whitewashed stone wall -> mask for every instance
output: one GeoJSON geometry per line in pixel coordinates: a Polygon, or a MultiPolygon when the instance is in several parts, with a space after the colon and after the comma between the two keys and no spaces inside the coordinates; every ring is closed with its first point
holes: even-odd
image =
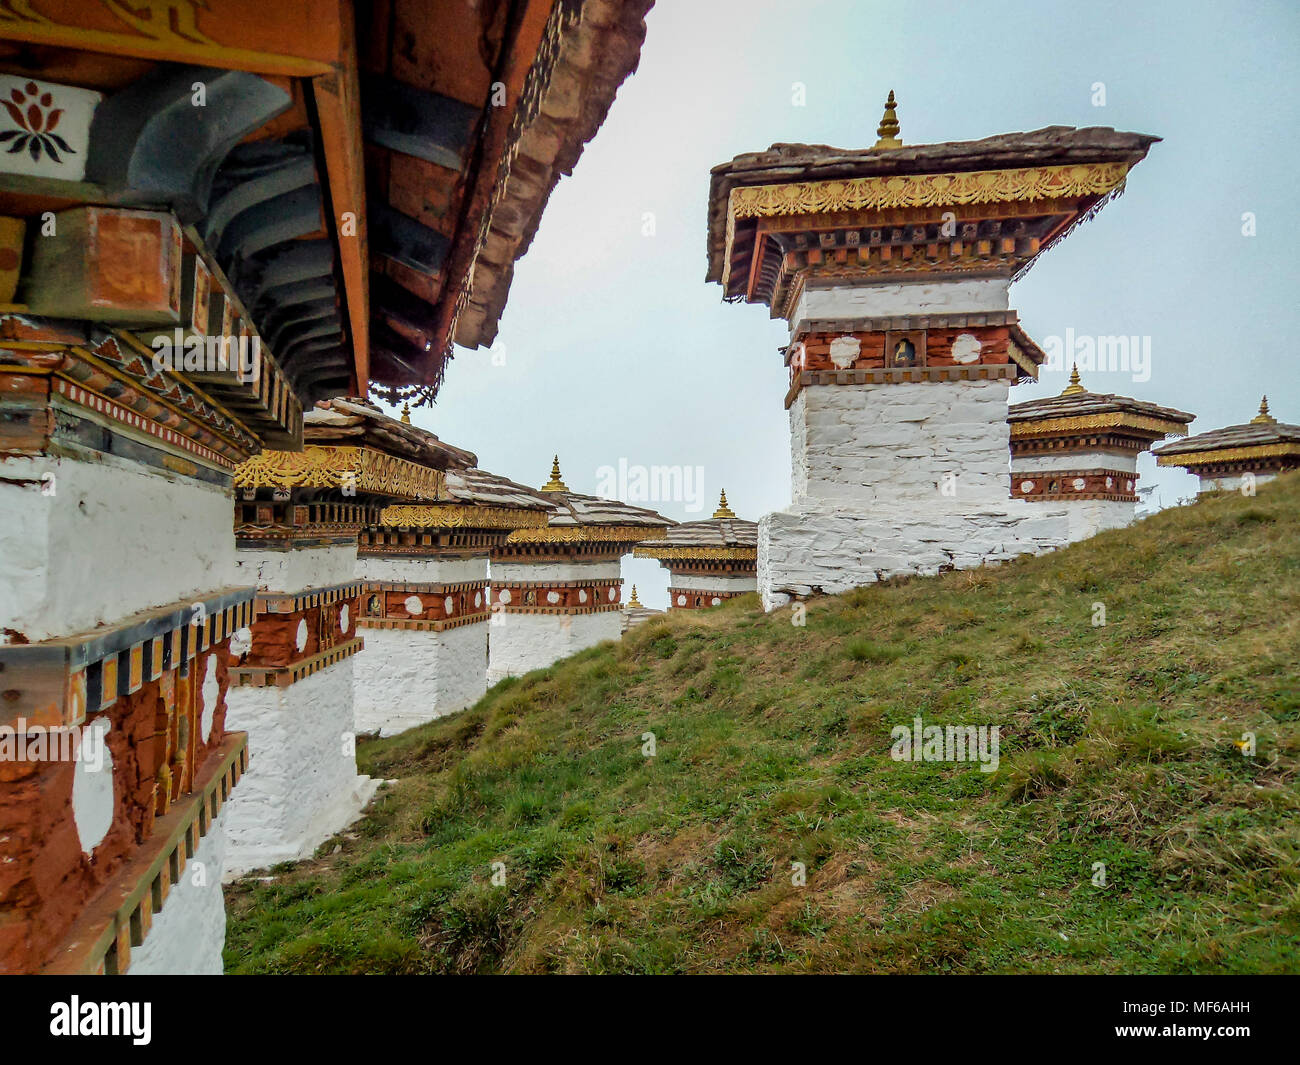
{"type": "Polygon", "coordinates": [[[222,885],[225,866],[226,836],[224,808],[200,840],[194,856],[184,869],[181,879],[171,890],[161,910],[153,916],[152,928],[141,946],[132,949],[128,975],[220,975],[223,971],[222,954],[226,931],[226,914],[222,885]]]}
{"type": "MultiPolygon", "coordinates": [[[[1011,485],[1017,492],[1021,477],[1031,477],[1069,470],[1106,469],[1129,473],[1136,480],[1137,455],[1103,451],[1051,455],[1024,456],[1013,458],[1011,464],[1011,485]]],[[[1071,500],[1067,492],[1063,492],[1059,503],[1032,505],[1065,507],[1068,515],[1070,543],[1086,539],[1108,529],[1127,527],[1136,519],[1136,503],[1111,500],[1071,500]]]]}
{"type": "Polygon", "coordinates": [[[486,621],[437,632],[394,628],[362,628],[366,649],[355,658],[356,731],[377,732],[384,737],[464,709],[484,695],[487,685],[488,625],[486,621]]]}
{"type": "Polygon", "coordinates": [[[870,511],[882,504],[912,506],[949,498],[964,510],[977,501],[1000,502],[1008,497],[1009,430],[1006,424],[1008,381],[959,381],[897,384],[819,385],[803,388],[790,408],[793,500],[796,506],[805,501],[846,502],[870,511]],[[949,475],[957,493],[952,498],[941,494],[949,475]]]}
{"type": "Polygon", "coordinates": [[[605,640],[617,640],[621,635],[623,612],[612,610],[598,613],[570,615],[495,613],[489,626],[489,665],[487,681],[490,686],[508,676],[521,674],[548,666],[558,660],[605,640]]]}
{"type": "Polygon", "coordinates": [[[236,552],[238,583],[255,586],[264,590],[295,594],[311,588],[320,588],[345,583],[354,579],[357,557],[356,543],[351,544],[277,551],[242,549],[236,552]]]}
{"type": "Polygon", "coordinates": [[[1063,503],[1069,519],[1069,536],[1071,543],[1087,539],[1103,531],[1126,527],[1136,521],[1136,503],[1107,500],[1085,500],[1063,503]]]}
{"type": "Polygon", "coordinates": [[[380,783],[356,772],[353,690],[355,658],[348,658],[287,687],[232,687],[227,694],[227,730],[249,732],[250,765],[227,806],[229,846],[226,878],[284,861],[309,857],[321,843],[356,820],[380,783]]]}
{"type": "Polygon", "coordinates": [[[1006,422],[1008,381],[961,381],[893,384],[825,385],[804,387],[790,408],[793,504],[788,510],[766,516],[760,523],[758,585],[766,610],[797,596],[839,592],[895,575],[936,573],[948,568],[966,568],[1059,547],[1071,540],[1067,507],[1009,499],[1009,430],[1006,422]]]}
{"type": "Polygon", "coordinates": [[[838,593],[898,575],[931,575],[950,568],[973,568],[1028,553],[1038,554],[1063,545],[1069,540],[1068,507],[1005,499],[1000,507],[972,507],[967,513],[932,505],[877,507],[866,513],[855,507],[810,504],[763,517],[759,529],[758,585],[764,608],[771,611],[797,596],[838,593]]]}
{"type": "Polygon", "coordinates": [[[40,457],[0,459],[0,643],[8,642],[3,630],[10,629],[33,641],[63,636],[118,622],[136,612],[202,596],[236,583],[231,494],[222,489],[145,470],[140,466],[108,457],[96,462],[40,457]]]}
{"type": "MultiPolygon", "coordinates": [[[[1217,491],[1240,491],[1244,480],[1244,474],[1214,476],[1199,476],[1199,482],[1198,493],[1217,491]]],[[[1264,484],[1276,478],[1277,473],[1262,473],[1254,475],[1254,482],[1256,486],[1264,484]]]]}

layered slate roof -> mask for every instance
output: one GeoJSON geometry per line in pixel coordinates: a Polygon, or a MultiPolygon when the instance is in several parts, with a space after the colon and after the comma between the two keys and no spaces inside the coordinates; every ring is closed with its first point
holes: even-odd
{"type": "Polygon", "coordinates": [[[567,491],[547,493],[552,498],[557,509],[548,522],[551,529],[594,527],[625,527],[651,529],[663,529],[677,525],[674,521],[652,510],[609,499],[567,491]]]}
{"type": "Polygon", "coordinates": [[[1106,414],[1127,414],[1142,418],[1174,423],[1169,432],[1178,431],[1177,426],[1184,427],[1194,420],[1195,415],[1172,408],[1113,394],[1101,394],[1084,391],[1077,393],[1041,398],[1011,405],[1008,409],[1008,423],[1034,422],[1106,414]]]}
{"type": "Polygon", "coordinates": [[[493,342],[518,259],[528,250],[551,192],[562,175],[571,173],[584,148],[605,120],[619,86],[637,66],[651,0],[525,0],[510,4],[387,4],[363,1],[357,17],[367,184],[371,199],[371,376],[377,384],[439,386],[453,343],[472,348],[493,342]]]}
{"type": "Polygon", "coordinates": [[[635,557],[657,558],[667,567],[685,560],[709,560],[732,563],[749,563],[757,560],[758,530],[757,523],[738,518],[728,507],[725,490],[721,494],[718,508],[710,519],[680,524],[669,529],[663,538],[650,543],[639,544],[634,550],[635,557]]]}
{"type": "Polygon", "coordinates": [[[532,510],[549,512],[554,509],[553,501],[544,494],[503,477],[475,467],[449,471],[446,480],[446,492],[449,502],[471,506],[532,510]]]}
{"type": "Polygon", "coordinates": [[[561,479],[557,455],[553,463],[550,481],[540,489],[540,494],[552,503],[555,509],[550,514],[545,528],[520,529],[511,535],[508,546],[544,543],[634,543],[641,539],[656,538],[663,535],[663,530],[677,523],[652,510],[609,499],[570,491],[561,479]]]}
{"type": "Polygon", "coordinates": [[[757,549],[758,539],[758,525],[754,522],[736,518],[727,518],[684,523],[669,528],[664,537],[636,550],[637,557],[655,557],[656,553],[665,549],[686,548],[716,548],[757,549]]]}
{"type": "Polygon", "coordinates": [[[1195,435],[1163,445],[1154,451],[1160,465],[1180,465],[1179,457],[1210,452],[1238,451],[1243,449],[1278,448],[1277,454],[1294,454],[1300,457],[1300,425],[1277,422],[1269,413],[1266,399],[1261,405],[1260,414],[1249,423],[1230,426],[1195,435]]]}
{"type": "Polygon", "coordinates": [[[369,401],[355,397],[339,397],[321,401],[304,414],[304,443],[310,445],[370,447],[432,469],[442,470],[477,466],[477,455],[445,443],[432,433],[390,417],[369,401]]]}
{"type": "Polygon", "coordinates": [[[981,139],[881,149],[843,149],[825,145],[775,143],[764,152],[744,153],[712,169],[709,194],[707,282],[723,280],[729,198],[733,189],[746,186],[914,174],[934,174],[1106,162],[1124,163],[1130,167],[1144,158],[1150,146],[1162,138],[1103,127],[1080,128],[1053,126],[1033,131],[1002,134],[981,139]]]}

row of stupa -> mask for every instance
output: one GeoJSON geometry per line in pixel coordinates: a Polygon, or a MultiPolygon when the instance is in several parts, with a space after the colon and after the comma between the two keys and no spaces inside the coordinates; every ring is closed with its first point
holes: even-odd
{"type": "MultiPolygon", "coordinates": [[[[483,543],[501,537],[493,483],[472,476],[472,457],[345,403],[314,406],[344,394],[432,401],[454,350],[492,345],[522,256],[562,175],[571,173],[639,58],[650,0],[530,0],[520,3],[356,3],[235,1],[139,3],[0,2],[7,152],[0,152],[0,867],[0,973],[213,974],[223,971],[225,856],[285,853],[344,824],[373,785],[357,779],[353,673],[364,672],[363,628],[380,657],[386,637],[435,638],[422,624],[483,608],[479,562],[417,577],[421,546],[483,543]],[[434,584],[409,634],[371,624],[395,618],[387,585],[434,584]],[[384,525],[388,506],[446,509],[424,524],[384,525]]],[[[469,640],[465,669],[483,675],[485,645],[469,640]]],[[[442,630],[449,643],[476,625],[442,630]]]]}
{"type": "Polygon", "coordinates": [[[345,397],[319,403],[304,414],[304,452],[264,451],[236,469],[238,570],[260,589],[252,622],[237,631],[227,656],[226,727],[246,731],[256,754],[226,810],[226,876],[305,856],[356,817],[378,785],[357,773],[355,752],[338,737],[395,733],[472,705],[497,681],[543,667],[603,640],[617,639],[632,620],[650,612],[622,596],[621,558],[629,553],[658,558],[672,574],[671,604],[680,610],[711,606],[755,587],[757,525],[737,520],[723,498],[712,520],[680,524],[649,509],[574,491],[563,482],[557,455],[548,481],[535,490],[479,468],[476,457],[411,424],[407,409],[398,421],[364,399],[345,397]]]}
{"type": "MultiPolygon", "coordinates": [[[[657,558],[670,573],[669,605],[672,610],[708,609],[759,587],[760,524],[737,517],[723,494],[711,519],[680,524],[647,508],[573,491],[564,483],[556,456],[548,482],[534,490],[477,467],[476,457],[401,419],[390,418],[364,399],[322,401],[303,416],[303,452],[264,451],[236,468],[236,573],[259,591],[248,615],[230,622],[228,654],[205,669],[226,669],[225,728],[246,731],[257,754],[226,807],[226,876],[303,857],[357,816],[378,785],[357,773],[354,750],[338,739],[360,733],[389,734],[471,706],[492,683],[534,670],[620,634],[655,613],[622,596],[621,557],[657,558]]],[[[1144,402],[1084,391],[1075,374],[1064,396],[1012,406],[1004,416],[1011,442],[1003,456],[1005,498],[1055,505],[1069,516],[1068,541],[1134,520],[1136,454],[1161,435],[1183,431],[1193,416],[1144,402]]],[[[1176,444],[1205,469],[1217,448],[1229,462],[1241,463],[1239,427],[1176,444]]],[[[1253,440],[1288,428],[1257,422],[1249,428],[1253,440]]]]}

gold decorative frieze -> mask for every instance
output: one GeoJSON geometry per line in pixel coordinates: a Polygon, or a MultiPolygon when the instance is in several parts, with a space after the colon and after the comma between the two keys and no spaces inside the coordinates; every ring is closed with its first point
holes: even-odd
{"type": "Polygon", "coordinates": [[[940,174],[894,175],[734,187],[729,194],[722,283],[727,284],[737,219],[803,215],[820,215],[851,211],[911,208],[936,208],[972,204],[1051,201],[1090,196],[1106,196],[1123,186],[1129,164],[1113,162],[940,174]]]}
{"type": "Polygon", "coordinates": [[[246,489],[268,488],[287,490],[298,488],[336,489],[419,500],[437,500],[445,490],[445,477],[442,471],[423,466],[369,448],[309,445],[300,452],[264,451],[238,466],[234,475],[234,487],[246,489]]]}
{"type": "Polygon", "coordinates": [[[1107,194],[1122,183],[1129,168],[1124,162],[1115,162],[942,174],[893,175],[768,185],[739,186],[730,191],[729,213],[732,218],[742,218],[915,207],[938,207],[965,204],[1047,200],[1107,194]]]}
{"type": "Polygon", "coordinates": [[[1031,357],[1018,345],[1014,339],[1009,339],[1008,344],[1008,356],[1027,376],[1037,379],[1038,373],[1038,366],[1031,357]]]}
{"type": "Polygon", "coordinates": [[[1059,433],[1085,432],[1100,430],[1134,430],[1156,432],[1162,435],[1185,435],[1186,427],[1183,423],[1170,420],[1121,412],[1041,420],[1011,422],[1010,435],[1013,439],[1059,433]]]}
{"type": "Polygon", "coordinates": [[[518,529],[509,536],[507,544],[528,543],[578,543],[601,542],[634,542],[663,538],[666,534],[666,528],[649,526],[614,526],[595,525],[591,526],[531,528],[518,529]]]}
{"type": "Polygon", "coordinates": [[[634,548],[634,557],[653,558],[665,561],[682,560],[725,560],[748,561],[757,559],[757,549],[741,547],[665,547],[652,546],[634,548]]]}
{"type": "Polygon", "coordinates": [[[386,507],[381,514],[381,524],[386,527],[511,529],[545,528],[549,515],[544,511],[451,504],[429,505],[410,505],[396,504],[386,507]]]}
{"type": "Polygon", "coordinates": [[[1174,453],[1166,455],[1157,453],[1157,465],[1185,467],[1277,458],[1300,458],[1300,443],[1279,443],[1275,444],[1230,448],[1213,449],[1202,451],[1174,453]]]}

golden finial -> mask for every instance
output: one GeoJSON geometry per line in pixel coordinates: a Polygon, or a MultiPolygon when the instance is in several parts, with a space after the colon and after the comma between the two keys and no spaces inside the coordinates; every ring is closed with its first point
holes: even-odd
{"type": "Polygon", "coordinates": [[[627,608],[643,608],[637,597],[637,589],[635,583],[632,587],[631,596],[626,605],[627,608]]]}
{"type": "Polygon", "coordinates": [[[558,454],[553,459],[553,463],[549,482],[540,487],[542,492],[569,492],[568,488],[561,479],[561,473],[558,461],[558,454]]]}
{"type": "Polygon", "coordinates": [[[1252,424],[1276,424],[1276,420],[1270,413],[1266,394],[1262,399],[1258,414],[1252,420],[1252,424]]]}
{"type": "Polygon", "coordinates": [[[1086,389],[1081,384],[1081,380],[1077,366],[1077,363],[1073,364],[1068,384],[1061,394],[1063,396],[1067,396],[1085,393],[1086,389]]]}
{"type": "Polygon", "coordinates": [[[401,417],[401,422],[405,424],[411,424],[409,403],[404,402],[401,417]]]}
{"type": "Polygon", "coordinates": [[[879,138],[872,149],[891,149],[903,147],[903,143],[899,137],[900,127],[896,114],[896,102],[894,92],[891,88],[887,99],[883,116],[877,131],[879,138]]]}
{"type": "Polygon", "coordinates": [[[713,519],[735,518],[736,515],[728,506],[724,488],[721,492],[718,508],[713,515],[713,519]]]}

